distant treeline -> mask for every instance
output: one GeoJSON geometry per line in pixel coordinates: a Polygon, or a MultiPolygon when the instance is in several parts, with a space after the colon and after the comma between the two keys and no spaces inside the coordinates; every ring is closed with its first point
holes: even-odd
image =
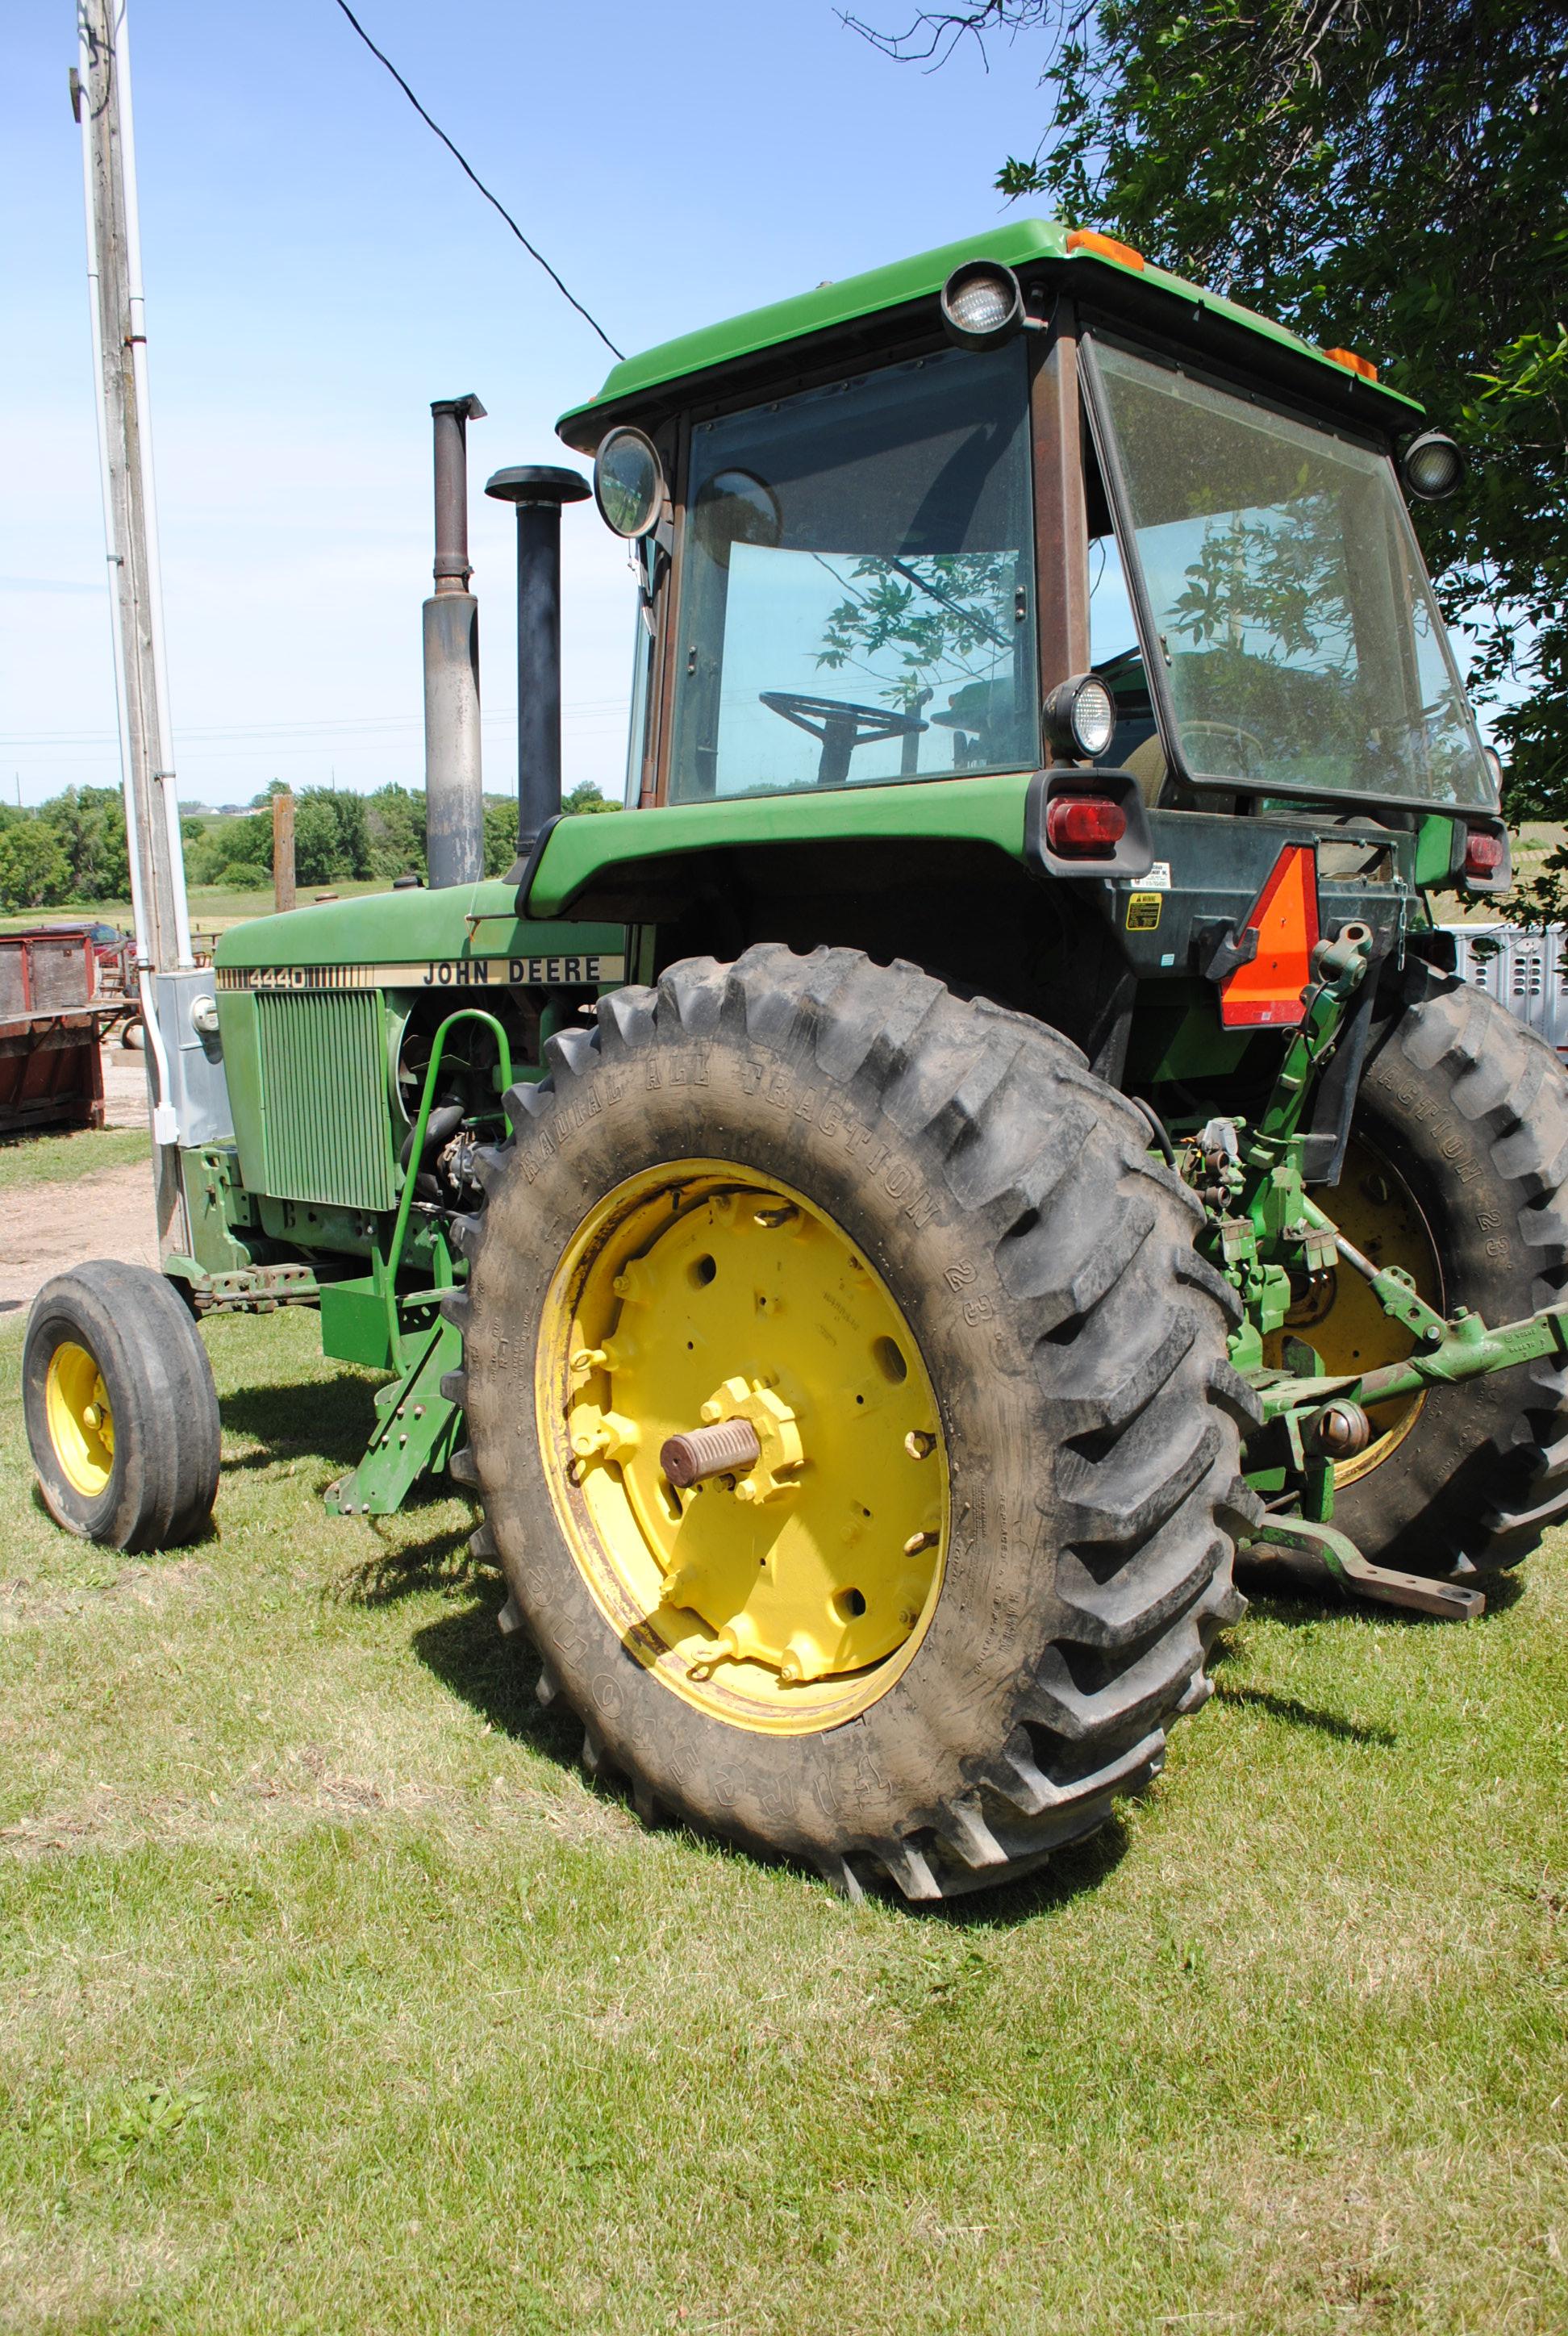
{"type": "MultiPolygon", "coordinates": [[[[0,909],[7,912],[128,899],[129,877],[123,803],[118,788],[72,788],[34,809],[0,806],[0,909]]],[[[390,784],[365,795],[318,787],[305,788],[295,798],[296,877],[301,886],[426,874],[424,798],[423,793],[390,784]]],[[[255,891],[271,882],[273,824],[270,796],[286,791],[277,782],[248,813],[216,819],[181,818],[188,881],[255,891]]],[[[514,797],[485,798],[485,873],[503,874],[516,856],[517,814],[514,797]]],[[[616,807],[591,787],[582,784],[565,799],[566,811],[593,813],[616,807]]]]}

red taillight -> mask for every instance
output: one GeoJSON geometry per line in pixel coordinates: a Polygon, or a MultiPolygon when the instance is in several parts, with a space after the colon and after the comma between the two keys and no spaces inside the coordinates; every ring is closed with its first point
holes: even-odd
{"type": "Polygon", "coordinates": [[[1484,879],[1495,874],[1504,863],[1505,849],[1502,838],[1485,830],[1470,829],[1467,832],[1463,872],[1466,879],[1484,879]]]}
{"type": "Polygon", "coordinates": [[[1061,795],[1051,801],[1047,808],[1046,832],[1048,850],[1061,857],[1110,858],[1127,832],[1126,814],[1121,804],[1103,797],[1088,795],[1061,795]]]}

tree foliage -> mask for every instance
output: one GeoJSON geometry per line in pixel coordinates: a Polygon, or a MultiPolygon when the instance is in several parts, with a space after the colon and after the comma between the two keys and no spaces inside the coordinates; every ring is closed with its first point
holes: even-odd
{"type": "MultiPolygon", "coordinates": [[[[72,788],[33,810],[0,806],[0,912],[124,900],[130,892],[124,805],[119,788],[72,788]]],[[[427,877],[424,793],[390,784],[364,795],[321,787],[304,788],[295,798],[296,875],[299,885],[315,886],[354,881],[389,881],[407,872],[427,877]]],[[[249,813],[211,820],[181,819],[189,881],[256,891],[270,884],[273,871],[273,797],[291,791],[274,781],[249,813]]],[[[485,874],[504,874],[516,859],[517,810],[512,796],[485,797],[485,874]]],[[[565,797],[563,811],[591,813],[618,807],[586,782],[565,797]]]]}
{"type": "Polygon", "coordinates": [[[1470,684],[1510,767],[1505,802],[1514,819],[1568,816],[1568,0],[971,0],[971,5],[922,9],[903,34],[859,25],[892,55],[939,62],[961,40],[1012,39],[1042,59],[1045,128],[1035,153],[1005,161],[996,182],[1008,198],[1045,196],[1065,218],[1115,232],[1155,261],[1286,322],[1318,344],[1354,347],[1464,443],[1471,462],[1466,488],[1448,504],[1417,509],[1417,522],[1448,618],[1471,635],[1470,684]]]}
{"type": "Polygon", "coordinates": [[[10,810],[0,822],[0,905],[7,913],[55,906],[70,897],[70,864],[54,828],[36,814],[10,810]]]}

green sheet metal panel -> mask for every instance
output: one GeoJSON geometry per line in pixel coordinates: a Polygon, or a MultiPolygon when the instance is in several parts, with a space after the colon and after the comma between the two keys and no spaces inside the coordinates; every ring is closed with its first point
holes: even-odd
{"type": "Polygon", "coordinates": [[[396,1195],[389,1121],[382,999],[376,990],[325,989],[301,993],[264,992],[256,996],[264,1167],[262,1189],[276,1197],[381,1211],[393,1207],[396,1195]]]}
{"type": "Polygon", "coordinates": [[[532,879],[529,906],[546,920],[570,914],[572,901],[607,869],[633,869],[638,861],[771,844],[918,838],[990,843],[1012,858],[1023,859],[1026,803],[1033,773],[886,782],[827,792],[807,787],[771,796],[747,796],[563,820],[550,833],[532,879]]]}
{"type": "MultiPolygon", "coordinates": [[[[1181,339],[1183,312],[1201,312],[1234,325],[1334,377],[1337,392],[1345,386],[1344,370],[1318,348],[1275,322],[1152,263],[1136,269],[1094,248],[1067,248],[1068,228],[1057,221],[1018,219],[998,222],[984,233],[855,276],[673,339],[616,364],[596,396],[564,414],[557,424],[559,434],[578,452],[591,453],[606,425],[604,415],[673,382],[687,380],[763,351],[846,326],[935,295],[954,268],[969,260],[989,259],[1018,268],[1041,260],[1060,268],[1065,281],[1081,280],[1114,303],[1116,279],[1134,279],[1168,297],[1171,336],[1181,339]]],[[[1359,400],[1388,414],[1418,416],[1423,409],[1388,383],[1359,383],[1359,400]]]]}

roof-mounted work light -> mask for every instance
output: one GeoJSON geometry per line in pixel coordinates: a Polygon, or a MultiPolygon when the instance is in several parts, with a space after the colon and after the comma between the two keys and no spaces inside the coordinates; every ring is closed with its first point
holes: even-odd
{"type": "Polygon", "coordinates": [[[1437,501],[1447,498],[1457,489],[1465,475],[1465,458],[1458,445],[1445,433],[1433,430],[1419,434],[1405,448],[1399,467],[1407,491],[1423,501],[1437,501]]]}
{"type": "Polygon", "coordinates": [[[949,339],[959,346],[980,351],[999,345],[1033,320],[1026,317],[1021,288],[1014,271],[999,263],[978,259],[964,264],[950,273],[940,295],[940,314],[949,339]]]}

